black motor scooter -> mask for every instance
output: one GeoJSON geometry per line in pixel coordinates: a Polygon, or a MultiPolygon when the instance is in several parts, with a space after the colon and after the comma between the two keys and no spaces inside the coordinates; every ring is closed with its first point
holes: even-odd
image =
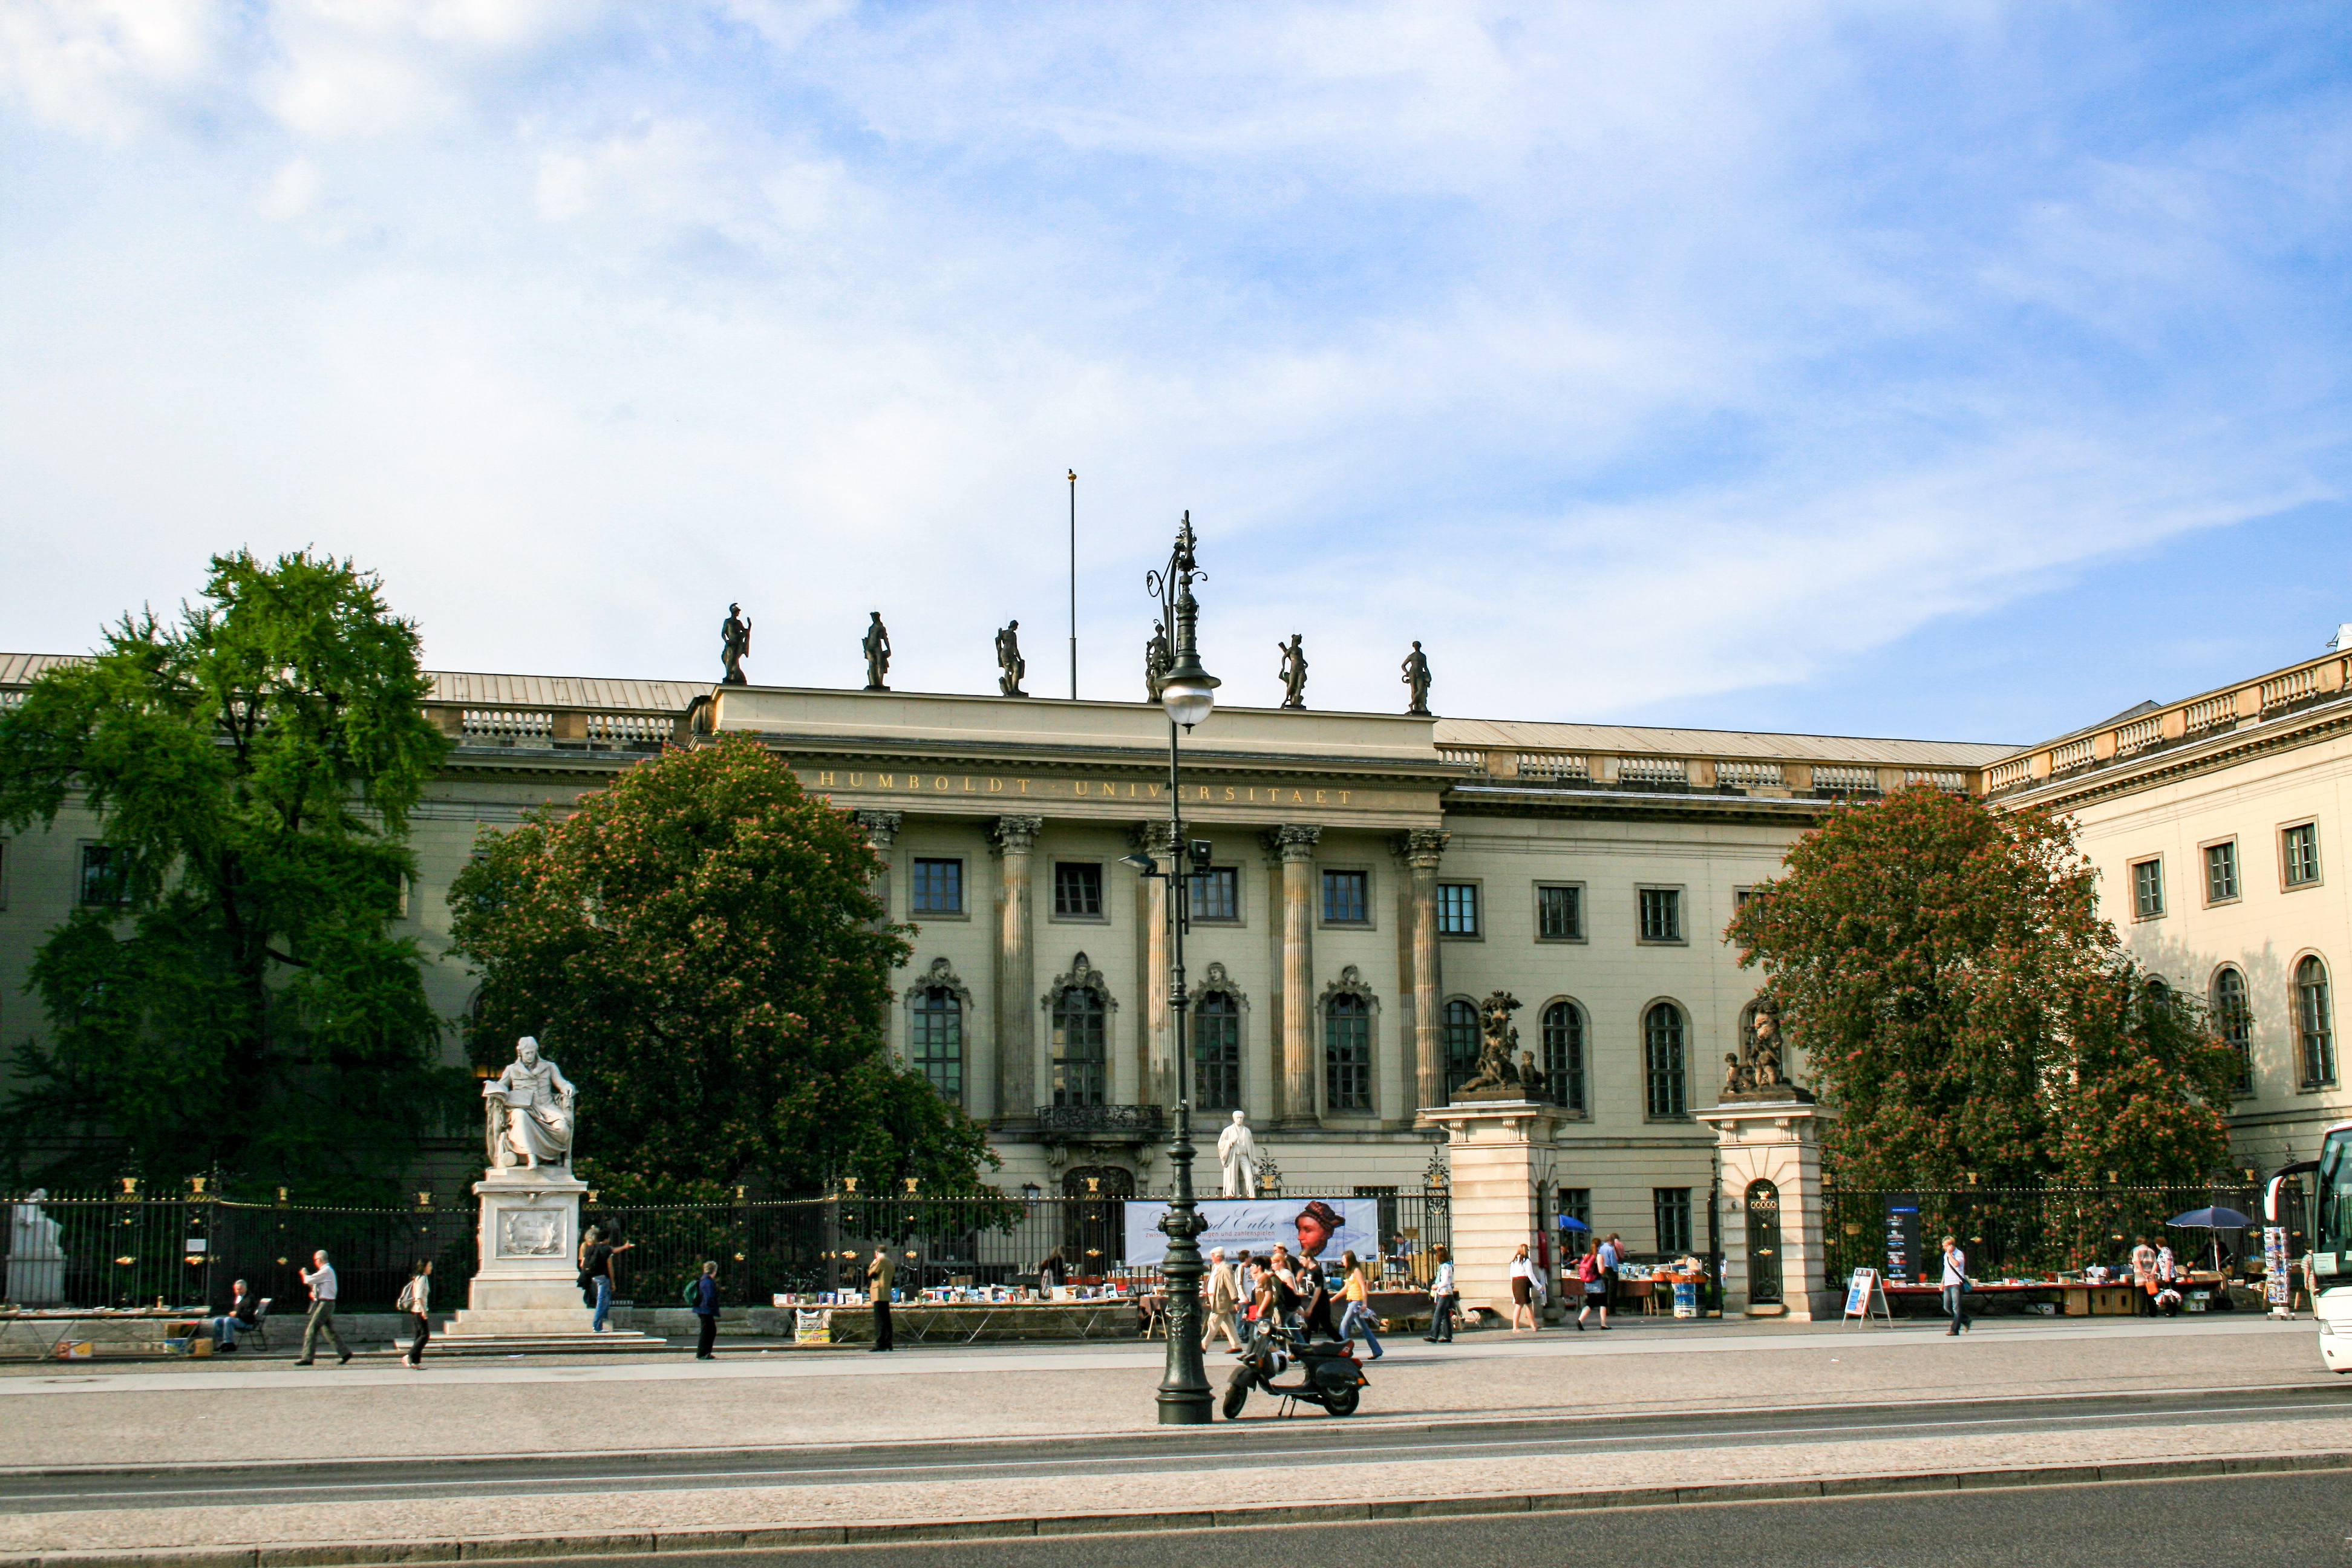
{"type": "Polygon", "coordinates": [[[1369,1385],[1352,1341],[1318,1346],[1282,1327],[1259,1326],[1229,1379],[1220,1407],[1227,1419],[1238,1419],[1252,1388],[1271,1395],[1318,1405],[1335,1416],[1351,1415],[1358,1409],[1360,1389],[1369,1385]],[[1301,1374],[1296,1384],[1278,1383],[1277,1377],[1294,1365],[1301,1374]]]}

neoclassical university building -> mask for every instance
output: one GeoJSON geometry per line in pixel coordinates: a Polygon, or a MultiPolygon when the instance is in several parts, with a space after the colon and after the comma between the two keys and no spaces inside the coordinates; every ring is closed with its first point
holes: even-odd
{"type": "MultiPolygon", "coordinates": [[[[1721,939],[1738,900],[1833,804],[1916,784],[2073,811],[2102,873],[2106,911],[2157,969],[2218,1006],[2246,1056],[2238,1114],[2242,1163],[2275,1164],[2346,1111],[2336,1072],[2329,976],[2352,948],[2340,846],[2352,710],[2339,653],[2238,687],[2134,712],[2039,747],[1279,710],[1221,709],[1184,743],[1185,836],[1211,847],[1188,898],[1192,1099],[1208,1128],[1244,1109],[1285,1191],[1344,1196],[1420,1190],[1436,1142],[1414,1119],[1467,1075],[1477,1053],[1477,999],[1506,990],[1565,1118],[1545,1204],[1658,1252],[1706,1246],[1717,1146],[1692,1112],[1714,1104],[1759,982],[1721,939]]],[[[404,916],[429,952],[446,942],[446,890],[480,831],[599,786],[676,737],[750,736],[787,760],[808,789],[858,815],[887,859],[889,911],[917,928],[892,1024],[892,1048],[992,1131],[1006,1190],[1117,1194],[1165,1188],[1164,1119],[1176,1088],[1167,989],[1167,883],[1121,863],[1139,849],[1170,865],[1166,721],[1157,706],[1120,702],[450,673],[436,676],[432,711],[457,745],[414,826],[420,876],[404,916]]],[[[68,814],[49,832],[0,844],[0,1035],[39,1035],[44,1024],[22,986],[37,942],[106,878],[93,821],[68,814]]],[[[473,981],[447,960],[429,978],[437,1008],[462,1016],[473,981]]],[[[53,658],[0,655],[0,702],[53,658]]]]}

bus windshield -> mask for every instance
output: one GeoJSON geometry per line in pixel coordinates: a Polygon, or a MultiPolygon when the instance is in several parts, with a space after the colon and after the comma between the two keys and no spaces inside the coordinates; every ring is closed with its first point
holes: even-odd
{"type": "Polygon", "coordinates": [[[2352,1251],[2352,1128],[2340,1128],[2329,1132],[2319,1157],[2316,1226],[2316,1249],[2330,1252],[2352,1251]]]}

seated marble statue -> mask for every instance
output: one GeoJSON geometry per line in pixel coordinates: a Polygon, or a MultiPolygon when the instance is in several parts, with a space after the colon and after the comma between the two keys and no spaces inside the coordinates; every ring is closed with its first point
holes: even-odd
{"type": "Polygon", "coordinates": [[[574,1089],[553,1062],[542,1059],[535,1037],[524,1037],[517,1041],[517,1058],[484,1086],[490,1161],[494,1168],[504,1168],[519,1162],[526,1168],[567,1163],[572,1142],[574,1089]]]}

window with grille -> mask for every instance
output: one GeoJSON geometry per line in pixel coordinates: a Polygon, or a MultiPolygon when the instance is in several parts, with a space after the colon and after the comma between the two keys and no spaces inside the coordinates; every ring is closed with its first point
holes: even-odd
{"type": "Polygon", "coordinates": [[[1371,1110],[1370,1036],[1369,1005],[1363,998],[1349,995],[1333,996],[1326,1006],[1326,1109],[1339,1112],[1363,1112],[1371,1110]]]}
{"type": "Polygon", "coordinates": [[[2206,847],[2204,853],[2208,889],[2207,899],[2209,902],[2220,902],[2236,899],[2239,895],[2236,844],[2233,840],[2206,847]]]}
{"type": "Polygon", "coordinates": [[[1681,1119],[1687,1115],[1685,1023],[1679,1008],[1669,1003],[1658,1003],[1645,1014],[1644,1029],[1647,1086],[1647,1114],[1653,1119],[1681,1119]]]}
{"type": "Polygon", "coordinates": [[[1447,1093],[1449,1097],[1475,1075],[1481,1047],[1481,1034],[1478,1012],[1475,1003],[1456,998],[1444,1003],[1442,1017],[1442,1035],[1447,1093]]]}
{"type": "Polygon", "coordinates": [[[2305,824],[2284,830],[2282,839],[2284,881],[2289,886],[2304,886],[2318,882],[2320,875],[2315,824],[2305,824]]]}
{"type": "Polygon", "coordinates": [[[107,845],[87,844],[81,846],[79,900],[82,905],[101,906],[120,905],[127,901],[127,854],[123,851],[107,845]]]}
{"type": "Polygon", "coordinates": [[[1195,1103],[1205,1110],[1227,1110],[1242,1108],[1240,1008],[1237,999],[1226,992],[1209,992],[1193,1009],[1195,1103]]]}
{"type": "Polygon", "coordinates": [[[960,858],[917,858],[913,863],[912,912],[918,914],[959,914],[964,912],[963,864],[960,858]]]}
{"type": "Polygon", "coordinates": [[[1237,868],[1213,867],[1205,871],[1192,875],[1186,879],[1189,918],[1195,921],[1235,921],[1240,918],[1237,868]]]}
{"type": "Polygon", "coordinates": [[[1679,889],[1643,888],[1639,889],[1640,937],[1644,942],[1679,942],[1683,940],[1680,896],[1679,889]]]}
{"type": "Polygon", "coordinates": [[[1090,989],[1076,988],[1064,992],[1055,1005],[1053,1026],[1054,1103],[1057,1106],[1090,1106],[1105,1104],[1107,1086],[1106,1037],[1106,1009],[1103,998],[1090,989]]]}
{"type": "Polygon", "coordinates": [[[1439,883],[1438,888],[1438,929],[1441,935],[1460,936],[1475,936],[1479,934],[1479,887],[1473,883],[1439,883]]]}
{"type": "Polygon", "coordinates": [[[2161,917],[2164,912],[2161,859],[2149,859],[2133,863],[2131,868],[2135,918],[2145,921],[2161,917]]]}
{"type": "Polygon", "coordinates": [[[1061,918],[1098,919],[1103,915],[1102,868],[1099,864],[1084,862],[1055,862],[1054,869],[1055,915],[1061,918]]]}
{"type": "Polygon", "coordinates": [[[2252,1044],[2252,1020],[2248,988],[2242,973],[2233,966],[2223,966],[2215,978],[2213,1000],[2214,1023],[2220,1034],[2237,1054],[2238,1076],[2234,1092],[2242,1096],[2254,1093],[2252,1044]]]}
{"type": "Polygon", "coordinates": [[[1585,1023],[1580,1010],[1573,1002],[1560,1001],[1550,1004],[1542,1014],[1540,1030],[1543,1070],[1546,1077],[1548,1096],[1552,1103],[1576,1111],[1585,1110],[1585,1023]]]}
{"type": "Polygon", "coordinates": [[[1658,1252],[1667,1254],[1683,1254],[1692,1251],[1692,1193],[1690,1188],[1654,1188],[1654,1208],[1658,1252]]]}
{"type": "Polygon", "coordinates": [[[1362,870],[1325,870],[1322,874],[1324,920],[1326,923],[1366,923],[1369,920],[1369,873],[1362,870]]]}
{"type": "Polygon", "coordinates": [[[911,1064],[950,1102],[961,1104],[963,1069],[963,1011],[960,996],[945,987],[931,987],[921,994],[915,1003],[910,1024],[909,1054],[911,1064]]]}
{"type": "Polygon", "coordinates": [[[1543,885],[1537,889],[1537,926],[1538,939],[1570,942],[1584,938],[1580,885],[1543,885]]]}
{"type": "Polygon", "coordinates": [[[2302,1088],[2327,1087],[2336,1081],[2332,1034],[2332,1013],[2327,973],[2319,958],[2307,955],[2296,967],[2294,986],[2302,1088]]]}

